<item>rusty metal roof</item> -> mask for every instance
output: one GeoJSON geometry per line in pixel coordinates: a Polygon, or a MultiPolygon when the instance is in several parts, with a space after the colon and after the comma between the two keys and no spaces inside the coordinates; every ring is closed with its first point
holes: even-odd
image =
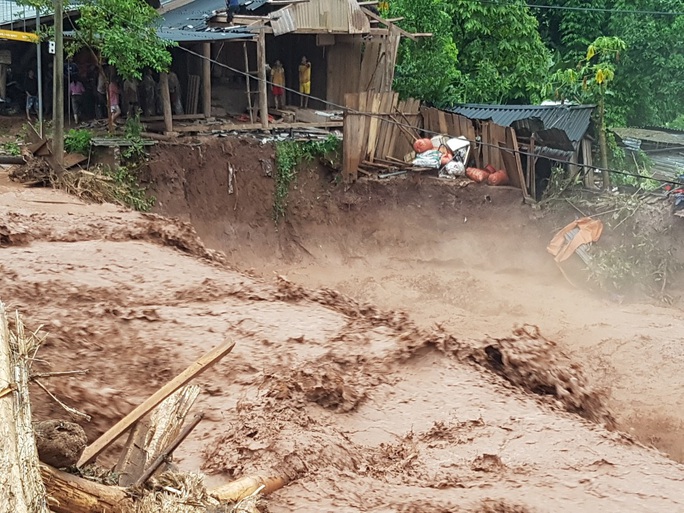
{"type": "MultiPolygon", "coordinates": [[[[540,120],[543,124],[544,129],[556,128],[565,132],[570,140],[576,143],[584,137],[589,128],[594,105],[581,105],[577,106],[565,105],[498,105],[476,104],[462,104],[446,110],[471,119],[482,120],[490,120],[499,125],[510,126],[514,123],[529,119],[534,120],[540,120]]],[[[518,128],[526,123],[517,123],[518,128]]],[[[534,124],[538,127],[538,122],[534,124]]]]}

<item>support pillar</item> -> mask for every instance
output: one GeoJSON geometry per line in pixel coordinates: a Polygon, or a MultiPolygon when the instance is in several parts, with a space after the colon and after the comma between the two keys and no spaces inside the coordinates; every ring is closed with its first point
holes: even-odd
{"type": "Polygon", "coordinates": [[[211,106],[212,102],[211,93],[211,42],[206,42],[202,44],[202,53],[203,57],[202,62],[202,86],[203,90],[202,99],[202,111],[207,118],[211,117],[211,106]]]}
{"type": "Polygon", "coordinates": [[[263,29],[258,32],[257,47],[258,73],[259,81],[259,101],[261,125],[263,130],[268,130],[269,126],[268,117],[268,97],[267,95],[268,87],[266,75],[266,56],[265,39],[266,35],[263,29]]]}
{"type": "Polygon", "coordinates": [[[172,110],[169,87],[168,72],[164,72],[160,74],[160,84],[162,101],[164,124],[164,130],[165,134],[173,132],[173,127],[172,110]]]}

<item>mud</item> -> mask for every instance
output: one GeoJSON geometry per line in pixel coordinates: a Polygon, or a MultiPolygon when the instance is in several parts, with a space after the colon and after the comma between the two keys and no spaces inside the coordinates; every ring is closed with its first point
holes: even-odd
{"type": "MultiPolygon", "coordinates": [[[[225,257],[206,248],[186,220],[203,230],[199,217],[173,220],[124,212],[114,207],[85,205],[55,191],[0,188],[0,218],[4,227],[0,282],[4,300],[24,313],[28,327],[43,325],[49,336],[34,365],[35,371],[89,370],[87,375],[49,380],[50,391],[93,418],[83,426],[91,441],[202,354],[229,338],[237,341],[233,352],[197,380],[204,390],[194,409],[206,417],[174,455],[181,470],[205,470],[207,488],[253,472],[285,474],[294,481],[268,498],[265,505],[271,513],[312,511],[423,512],[444,511],[485,512],[604,511],[608,513],[684,510],[684,467],[622,433],[605,429],[614,401],[606,403],[591,360],[567,349],[568,335],[548,328],[549,312],[535,307],[534,294],[547,293],[540,301],[550,302],[550,286],[522,294],[506,277],[529,278],[527,252],[503,238],[495,256],[474,245],[474,233],[459,232],[458,245],[470,244],[468,258],[451,248],[431,246],[437,222],[444,240],[451,236],[447,226],[432,218],[437,204],[444,217],[456,207],[486,212],[470,222],[481,235],[495,217],[481,192],[403,183],[385,191],[373,183],[362,191],[385,225],[375,223],[343,189],[338,196],[294,198],[291,207],[309,218],[310,233],[292,221],[276,234],[268,218],[267,181],[259,167],[253,186],[246,178],[251,168],[236,158],[238,202],[215,184],[202,189],[187,176],[179,192],[197,202],[207,230],[216,236],[234,233],[233,250],[225,257]],[[541,327],[541,334],[528,328],[514,331],[502,311],[541,327]],[[289,278],[235,270],[249,268],[288,271],[289,278]],[[339,228],[358,221],[365,243],[339,228]],[[205,193],[232,200],[217,207],[202,198],[205,193]],[[485,271],[493,276],[502,300],[484,282],[485,271]],[[343,287],[310,287],[307,282],[325,279],[343,287]],[[361,262],[355,265],[353,255],[374,248],[361,262]],[[426,239],[413,245],[409,233],[426,239]],[[247,223],[239,217],[262,212],[247,223]],[[267,266],[286,255],[278,269],[267,266]],[[379,287],[387,287],[379,302],[379,287]]],[[[219,141],[196,157],[167,153],[188,170],[191,158],[202,159],[208,174],[219,173],[219,158],[243,144],[256,162],[267,149],[245,143],[219,141]]],[[[32,394],[36,420],[63,417],[66,413],[38,388],[32,394]]],[[[106,466],[117,461],[115,448],[99,461],[106,466]]],[[[508,193],[500,190],[489,197],[503,203],[508,193]]],[[[541,258],[534,263],[537,273],[547,269],[541,258]]],[[[178,173],[157,155],[157,164],[178,173]]]]}
{"type": "MultiPolygon", "coordinates": [[[[647,298],[603,295],[593,292],[580,265],[575,265],[577,289],[558,272],[545,247],[556,232],[580,214],[568,204],[550,216],[523,205],[517,190],[471,185],[463,188],[427,178],[398,180],[391,183],[360,182],[347,191],[321,169],[302,170],[288,198],[289,218],[276,229],[271,218],[273,180],[265,175],[260,162],[272,159],[273,149],[250,141],[223,139],[211,141],[200,150],[159,149],[150,170],[149,181],[161,203],[158,211],[190,221],[208,247],[224,251],[231,265],[267,276],[280,273],[293,282],[314,289],[329,288],[391,311],[410,311],[411,320],[428,331],[437,323],[461,338],[481,340],[487,336],[500,340],[509,338],[512,331],[526,324],[534,325],[571,360],[582,364],[586,378],[597,392],[609,390],[608,405],[620,430],[630,433],[643,443],[655,447],[684,462],[684,445],[679,434],[684,423],[684,386],[679,378],[683,369],[678,356],[679,325],[682,321],[682,276],[668,275],[667,305],[647,298]],[[236,169],[235,194],[228,194],[226,161],[236,169]]],[[[657,205],[640,207],[633,229],[639,233],[662,237],[662,217],[669,214],[657,205]]],[[[684,235],[682,225],[666,231],[670,242],[684,235]]],[[[604,230],[605,240],[611,241],[612,231],[604,230]]]]}
{"type": "Polygon", "coordinates": [[[82,427],[74,422],[53,419],[35,423],[34,428],[37,448],[40,461],[56,468],[69,467],[75,465],[82,454],[87,444],[87,437],[82,427]]]}

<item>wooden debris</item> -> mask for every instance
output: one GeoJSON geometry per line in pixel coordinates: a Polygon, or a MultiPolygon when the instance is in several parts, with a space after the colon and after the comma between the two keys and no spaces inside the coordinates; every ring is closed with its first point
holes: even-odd
{"type": "Polygon", "coordinates": [[[48,494],[48,503],[50,510],[56,513],[127,513],[133,510],[133,501],[123,488],[105,485],[63,472],[44,464],[40,464],[40,472],[48,494]]]}
{"type": "Polygon", "coordinates": [[[10,330],[4,304],[0,303],[0,381],[9,391],[0,398],[0,477],[0,513],[48,513],[45,488],[40,476],[38,454],[32,426],[32,421],[29,397],[29,370],[30,362],[39,344],[37,337],[32,334],[26,335],[21,319],[16,314],[14,330],[10,330]]]}
{"type": "Polygon", "coordinates": [[[105,433],[85,450],[83,455],[77,465],[82,466],[92,461],[139,420],[172,394],[213,365],[232,350],[235,344],[231,341],[227,341],[200,358],[175,378],[151,396],[105,433]]]}
{"type": "Polygon", "coordinates": [[[262,487],[261,493],[267,495],[274,492],[287,485],[291,480],[289,476],[283,475],[278,476],[274,475],[258,474],[259,475],[246,476],[230,483],[213,489],[208,492],[222,502],[237,502],[249,496],[262,487]]]}
{"type": "Polygon", "coordinates": [[[138,480],[150,463],[156,459],[171,443],[179,434],[186,416],[199,395],[200,387],[196,385],[190,385],[182,388],[163,401],[151,414],[149,420],[143,418],[131,431],[128,441],[116,467],[116,471],[119,475],[119,486],[131,486],[138,480]]]}
{"type": "Polygon", "coordinates": [[[205,414],[201,413],[195,416],[195,417],[179,434],[157,457],[142,474],[135,483],[135,486],[142,486],[159,468],[170,456],[199,423],[203,418],[205,414]]]}

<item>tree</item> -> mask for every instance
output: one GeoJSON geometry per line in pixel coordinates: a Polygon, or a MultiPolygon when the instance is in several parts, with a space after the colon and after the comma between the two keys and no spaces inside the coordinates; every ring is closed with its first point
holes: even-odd
{"type": "MultiPolygon", "coordinates": [[[[114,67],[119,76],[125,79],[142,79],[142,71],[148,67],[158,72],[167,71],[171,63],[169,48],[177,44],[160,38],[156,29],[160,16],[155,10],[142,0],[74,0],[74,9],[81,13],[74,23],[75,35],[66,48],[67,54],[72,57],[78,52],[85,49],[91,53],[101,73],[105,76],[107,87],[107,97],[109,93],[109,76],[104,73],[104,66],[108,64],[114,67]]],[[[25,3],[49,12],[53,5],[51,0],[26,0],[25,3]]],[[[112,125],[111,112],[109,116],[111,131],[112,125]]]]}
{"type": "Polygon", "coordinates": [[[432,37],[421,38],[417,41],[403,39],[398,50],[394,88],[403,98],[410,97],[417,98],[439,106],[450,106],[462,100],[462,96],[456,88],[456,84],[460,76],[457,65],[458,51],[453,40],[452,19],[452,8],[447,0],[394,0],[390,3],[389,12],[390,17],[403,17],[402,27],[408,31],[420,33],[432,33],[432,37]]]}
{"type": "Polygon", "coordinates": [[[562,101],[570,99],[580,103],[597,103],[596,119],[598,127],[601,165],[604,169],[603,174],[603,186],[607,189],[611,183],[609,173],[604,170],[608,168],[608,153],[606,133],[606,97],[613,92],[608,86],[615,80],[616,65],[620,60],[620,56],[626,49],[626,43],[617,37],[600,36],[587,49],[586,57],[580,61],[576,69],[559,70],[551,76],[544,90],[546,95],[553,92],[556,98],[562,101]]]}
{"type": "Polygon", "coordinates": [[[551,55],[540,37],[537,20],[522,0],[515,0],[500,4],[467,0],[450,0],[455,44],[459,52],[459,69],[461,73],[459,84],[466,102],[490,103],[525,103],[538,100],[540,90],[546,80],[551,62],[551,55]]]}

